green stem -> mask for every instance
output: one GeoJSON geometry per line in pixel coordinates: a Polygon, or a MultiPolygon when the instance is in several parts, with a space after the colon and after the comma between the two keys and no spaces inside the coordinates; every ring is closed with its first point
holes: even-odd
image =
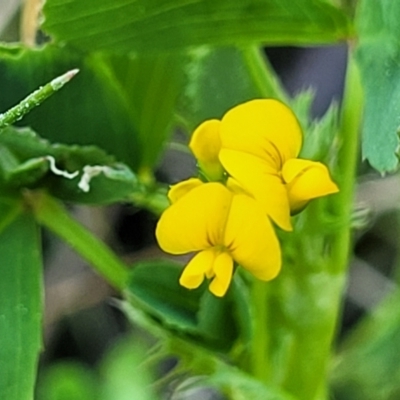
{"type": "Polygon", "coordinates": [[[335,181],[339,184],[340,192],[310,205],[298,218],[295,231],[289,235],[285,235],[285,255],[282,273],[270,286],[268,295],[269,305],[274,310],[269,313],[268,326],[270,330],[270,358],[274,363],[270,373],[272,382],[282,387],[299,400],[320,400],[328,398],[327,379],[330,364],[332,344],[335,336],[337,320],[340,313],[351,242],[351,217],[357,162],[359,154],[359,134],[362,112],[362,93],[357,66],[350,54],[349,58],[338,138],[337,168],[334,175],[335,181]],[[337,223],[333,223],[329,232],[326,225],[327,211],[333,214],[337,223]]]}
{"type": "Polygon", "coordinates": [[[161,215],[161,213],[170,205],[167,195],[168,188],[163,185],[158,184],[149,186],[144,185],[130,195],[130,199],[136,206],[147,209],[157,216],[161,215]]]}
{"type": "Polygon", "coordinates": [[[254,311],[253,316],[253,324],[254,334],[251,342],[250,359],[250,367],[252,376],[264,383],[268,383],[270,376],[270,365],[268,357],[269,336],[267,330],[267,315],[268,311],[267,296],[267,283],[256,280],[252,283],[251,295],[251,299],[254,311]]]}
{"type": "Polygon", "coordinates": [[[128,276],[128,269],[112,251],[101,241],[95,237],[92,233],[70,216],[70,215],[60,202],[42,192],[26,192],[25,197],[27,202],[32,209],[35,216],[38,222],[59,236],[91,264],[94,269],[114,287],[119,290],[125,289],[128,276]]]}
{"type": "MultiPolygon", "coordinates": [[[[264,282],[254,281],[251,287],[251,296],[252,308],[254,313],[253,320],[253,336],[250,347],[250,371],[253,376],[264,383],[268,383],[270,376],[269,347],[269,335],[267,329],[268,313],[267,286],[264,282]]],[[[275,98],[288,103],[288,97],[284,89],[277,78],[267,58],[263,53],[263,50],[256,46],[243,48],[242,53],[248,70],[260,97],[275,98]]]]}
{"type": "Polygon", "coordinates": [[[351,215],[353,208],[353,199],[359,153],[359,136],[361,124],[363,105],[363,95],[358,68],[358,66],[350,53],[347,68],[345,90],[342,105],[342,110],[338,135],[340,146],[338,157],[337,172],[335,178],[339,185],[340,192],[328,200],[339,223],[339,229],[333,231],[331,242],[331,251],[324,268],[324,278],[311,274],[305,277],[307,286],[308,295],[313,302],[320,302],[323,306],[317,304],[313,307],[310,303],[310,310],[321,322],[316,322],[313,329],[305,329],[298,340],[297,358],[314,359],[310,365],[305,364],[303,368],[310,368],[307,377],[307,385],[298,381],[296,390],[291,392],[301,399],[307,400],[328,398],[327,377],[332,345],[336,332],[337,321],[341,311],[343,291],[346,281],[346,272],[348,268],[351,243],[351,215]],[[317,350],[313,351],[314,346],[317,350]],[[307,390],[303,389],[308,386],[307,390]]]}
{"type": "Polygon", "coordinates": [[[260,96],[270,98],[275,98],[288,104],[288,96],[283,87],[278,80],[274,71],[267,58],[259,47],[253,46],[252,47],[248,47],[242,50],[244,59],[246,61],[246,65],[260,96]]]}
{"type": "Polygon", "coordinates": [[[39,105],[45,100],[53,94],[60,89],[76,75],[79,71],[78,69],[74,69],[54,79],[42,87],[41,87],[21,101],[19,104],[13,107],[4,113],[0,115],[0,129],[5,127],[19,120],[28,113],[34,108],[39,105]]]}
{"type": "Polygon", "coordinates": [[[342,107],[341,124],[340,126],[339,137],[341,141],[341,150],[338,156],[338,179],[340,191],[333,200],[335,212],[343,224],[340,230],[335,236],[332,244],[331,273],[341,273],[347,269],[351,242],[351,231],[350,227],[355,183],[356,179],[357,164],[359,153],[359,137],[363,106],[363,94],[358,67],[352,55],[350,53],[348,63],[346,78],[346,84],[342,107]]]}

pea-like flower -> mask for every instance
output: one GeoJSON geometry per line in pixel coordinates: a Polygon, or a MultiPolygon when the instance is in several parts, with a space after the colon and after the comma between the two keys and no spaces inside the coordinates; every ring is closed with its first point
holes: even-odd
{"type": "MultiPolygon", "coordinates": [[[[290,215],[301,210],[312,199],[334,193],[339,190],[330,177],[328,169],[322,163],[297,158],[302,147],[302,133],[298,122],[292,111],[281,102],[271,99],[257,99],[238,105],[227,112],[221,120],[207,120],[196,129],[190,146],[194,154],[205,158],[208,154],[200,149],[206,147],[206,137],[209,144],[212,138],[216,138],[212,146],[213,150],[212,155],[217,154],[221,165],[227,172],[243,189],[254,197],[262,206],[269,217],[281,228],[288,231],[292,229],[290,215]]],[[[214,170],[217,164],[213,155],[214,170]]]]}
{"type": "Polygon", "coordinates": [[[192,252],[197,252],[185,268],[180,278],[180,284],[188,289],[198,288],[205,278],[212,279],[208,289],[215,295],[221,297],[226,293],[233,275],[235,262],[250,272],[260,280],[272,280],[279,272],[281,265],[281,255],[280,246],[271,223],[263,209],[253,198],[244,194],[235,193],[222,184],[217,182],[203,183],[197,179],[190,179],[172,187],[169,196],[172,203],[161,216],[156,229],[156,237],[161,248],[165,251],[172,254],[184,254],[192,252]]]}

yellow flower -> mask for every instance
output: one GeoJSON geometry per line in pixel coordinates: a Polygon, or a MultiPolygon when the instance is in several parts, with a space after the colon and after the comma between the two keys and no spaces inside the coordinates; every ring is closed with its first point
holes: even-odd
{"type": "Polygon", "coordinates": [[[271,99],[258,99],[241,104],[228,111],[223,117],[221,121],[215,120],[206,121],[196,129],[196,138],[191,145],[192,150],[196,156],[198,148],[203,148],[215,138],[215,143],[210,146],[214,149],[219,148],[218,157],[223,167],[247,193],[251,194],[262,206],[269,217],[280,227],[285,230],[291,230],[290,214],[299,211],[312,199],[337,192],[338,188],[331,179],[328,170],[325,165],[317,162],[297,158],[302,145],[302,134],[301,129],[295,116],[291,110],[281,102],[271,99]]]}
{"type": "Polygon", "coordinates": [[[221,297],[226,293],[233,275],[234,267],[234,262],[246,269],[259,279],[264,280],[273,279],[279,272],[281,265],[281,257],[280,246],[271,223],[263,210],[255,200],[247,195],[234,193],[222,184],[217,182],[203,183],[197,179],[190,179],[176,185],[171,189],[170,196],[172,204],[162,215],[157,225],[156,236],[160,247],[165,251],[172,254],[183,254],[193,252],[197,252],[185,268],[180,278],[180,284],[188,289],[198,288],[205,278],[212,279],[208,289],[215,295],[221,297]]]}

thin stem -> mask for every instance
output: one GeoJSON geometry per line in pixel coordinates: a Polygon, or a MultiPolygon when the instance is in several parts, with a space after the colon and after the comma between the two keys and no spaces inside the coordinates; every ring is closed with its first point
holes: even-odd
{"type": "Polygon", "coordinates": [[[251,294],[252,298],[252,303],[254,310],[253,323],[254,334],[251,343],[251,364],[250,366],[252,375],[262,382],[267,383],[269,379],[269,372],[270,367],[268,359],[268,354],[269,336],[267,330],[267,315],[268,311],[267,296],[267,290],[266,283],[256,280],[252,284],[251,294]]]}
{"type": "Polygon", "coordinates": [[[334,200],[334,210],[343,222],[343,226],[335,236],[333,241],[331,263],[331,272],[338,273],[345,271],[347,269],[351,240],[351,234],[350,225],[356,176],[357,162],[359,154],[359,136],[363,105],[363,95],[358,67],[351,54],[349,54],[349,58],[346,79],[346,85],[342,107],[341,123],[339,135],[341,142],[341,150],[338,156],[338,176],[340,191],[334,200]]]}
{"type": "MultiPolygon", "coordinates": [[[[250,370],[253,376],[264,383],[268,383],[270,376],[269,349],[269,341],[270,337],[267,328],[268,315],[267,286],[264,282],[254,281],[251,287],[251,301],[254,314],[253,319],[253,337],[251,342],[250,355],[250,370]]],[[[263,50],[256,46],[251,46],[242,50],[243,55],[246,65],[259,94],[262,97],[276,98],[287,103],[288,96],[277,78],[267,58],[263,53],[263,50]]]]}
{"type": "Polygon", "coordinates": [[[248,47],[242,50],[246,65],[259,92],[261,96],[266,97],[275,98],[287,103],[288,101],[288,96],[283,87],[278,80],[274,71],[267,58],[259,47],[254,46],[248,47]]]}
{"type": "Polygon", "coordinates": [[[332,346],[335,336],[337,319],[340,313],[343,289],[345,284],[351,241],[350,225],[357,163],[359,152],[359,134],[362,112],[362,93],[357,66],[350,54],[347,67],[346,85],[342,107],[342,112],[338,135],[339,150],[337,156],[338,164],[335,173],[335,180],[339,184],[340,192],[327,199],[323,208],[315,207],[311,204],[299,221],[295,231],[287,236],[283,271],[277,280],[272,283],[268,297],[269,305],[273,310],[267,316],[270,333],[269,357],[274,363],[270,371],[270,381],[279,385],[299,400],[320,400],[328,398],[327,378],[332,346]],[[329,232],[325,224],[327,210],[332,212],[339,224],[332,226],[329,232]],[[308,223],[313,220],[313,227],[308,223]]]}
{"type": "Polygon", "coordinates": [[[32,210],[38,222],[59,236],[91,264],[94,269],[113,286],[118,290],[122,290],[126,287],[126,283],[128,278],[128,269],[116,255],[101,241],[95,237],[92,233],[70,216],[70,215],[60,202],[53,198],[43,192],[27,192],[24,197],[32,210]]]}
{"type": "Polygon", "coordinates": [[[0,129],[12,124],[21,119],[34,108],[39,105],[45,100],[57,91],[59,90],[76,75],[79,71],[78,69],[74,69],[54,79],[28,96],[17,105],[13,107],[4,113],[0,115],[0,129]]]}

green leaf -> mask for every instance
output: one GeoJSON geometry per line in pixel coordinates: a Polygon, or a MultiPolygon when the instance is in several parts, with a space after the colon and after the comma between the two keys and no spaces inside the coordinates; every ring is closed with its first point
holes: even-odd
{"type": "Polygon", "coordinates": [[[129,290],[128,294],[131,301],[138,305],[171,329],[177,329],[184,332],[195,333],[197,330],[197,320],[196,316],[198,309],[201,297],[204,292],[204,287],[199,289],[189,291],[178,284],[179,278],[182,271],[182,266],[170,261],[159,260],[161,261],[144,262],[136,264],[132,269],[131,276],[128,286],[129,290]]]}
{"type": "Polygon", "coordinates": [[[299,157],[301,158],[322,161],[326,164],[337,164],[331,161],[338,155],[338,142],[337,138],[339,127],[339,116],[337,104],[333,103],[319,120],[313,120],[311,117],[311,106],[314,99],[314,93],[308,90],[299,93],[291,104],[294,111],[303,129],[303,145],[299,157]]]}
{"type": "Polygon", "coordinates": [[[207,1],[166,0],[161,4],[156,0],[91,0],[83,2],[78,0],[47,0],[44,7],[45,21],[42,28],[58,42],[66,42],[85,51],[104,50],[115,52],[155,52],[176,50],[206,44],[218,45],[247,44],[265,44],[269,45],[288,44],[312,44],[330,43],[346,39],[350,33],[349,22],[343,12],[324,1],[318,0],[244,0],[240,1],[232,0],[207,1]]]}
{"type": "Polygon", "coordinates": [[[359,45],[356,52],[357,60],[359,64],[365,92],[365,109],[363,129],[363,141],[362,146],[363,158],[367,159],[374,168],[381,172],[392,171],[397,168],[398,164],[396,153],[400,142],[398,136],[400,112],[400,70],[398,66],[400,62],[400,26],[398,22],[400,15],[400,3],[387,0],[378,1],[372,0],[363,0],[360,4],[356,20],[358,25],[359,45]]]}
{"type": "Polygon", "coordinates": [[[217,349],[221,351],[228,351],[236,340],[240,337],[245,341],[249,340],[251,321],[248,309],[244,306],[246,289],[242,284],[234,281],[226,296],[222,298],[216,298],[207,290],[206,283],[196,290],[189,290],[179,285],[179,277],[182,271],[182,266],[173,262],[164,260],[138,263],[133,267],[127,293],[128,298],[132,305],[140,308],[155,320],[160,322],[162,326],[184,338],[194,341],[201,345],[217,349]]]}
{"type": "Polygon", "coordinates": [[[32,50],[19,47],[0,47],[0,86],[2,90],[0,98],[0,110],[5,111],[15,105],[38,87],[70,69],[79,68],[81,72],[63,90],[53,96],[26,116],[19,124],[24,126],[28,125],[45,137],[54,142],[70,144],[87,145],[97,145],[134,169],[140,165],[140,151],[138,145],[137,137],[129,110],[116,84],[115,79],[110,73],[108,66],[101,63],[99,57],[91,56],[86,56],[65,47],[60,48],[53,45],[48,45],[38,50],[32,50]]]}
{"type": "Polygon", "coordinates": [[[151,385],[153,380],[150,372],[143,361],[146,360],[145,348],[142,348],[136,338],[128,337],[118,342],[106,356],[101,365],[101,373],[103,377],[102,392],[101,400],[128,400],[132,399],[145,400],[153,400],[157,398],[151,385]]]}
{"type": "Polygon", "coordinates": [[[382,304],[355,329],[345,341],[340,352],[336,358],[335,367],[332,374],[332,385],[338,398],[357,400],[378,400],[397,399],[400,395],[400,361],[399,357],[400,351],[400,294],[398,289],[387,297],[382,304]]]}
{"type": "Polygon", "coordinates": [[[240,370],[227,365],[219,364],[216,372],[204,380],[204,383],[209,384],[219,389],[231,400],[243,400],[247,399],[258,400],[296,400],[291,395],[278,388],[264,384],[250,375],[245,374],[244,372],[240,370]]]}
{"type": "Polygon", "coordinates": [[[248,289],[237,272],[232,280],[230,288],[224,298],[218,298],[212,295],[210,291],[205,291],[200,301],[197,317],[199,330],[206,339],[216,347],[223,350],[228,351],[235,341],[240,338],[245,346],[249,343],[252,337],[252,317],[250,309],[250,302],[248,289]]]}
{"type": "Polygon", "coordinates": [[[35,188],[45,188],[54,195],[66,201],[77,202],[87,204],[106,204],[127,199],[135,190],[139,190],[137,178],[127,166],[115,162],[114,158],[94,146],[83,146],[56,144],[52,144],[48,141],[41,138],[29,128],[17,129],[13,127],[8,127],[0,131],[0,180],[3,184],[16,188],[26,187],[35,188]],[[78,185],[87,182],[87,191],[78,185]],[[59,176],[60,173],[69,174],[71,177],[59,176]],[[73,173],[77,174],[76,178],[71,178],[73,173]],[[51,166],[53,161],[56,166],[51,166]]]}
{"type": "Polygon", "coordinates": [[[152,169],[157,162],[164,144],[172,132],[171,124],[174,117],[177,99],[182,90],[184,77],[184,66],[186,62],[186,57],[180,54],[161,54],[151,56],[135,57],[127,55],[115,56],[101,56],[107,62],[118,86],[120,92],[126,103],[126,107],[130,110],[140,149],[140,171],[145,173],[152,169]]]}
{"type": "Polygon", "coordinates": [[[21,212],[17,213],[18,204],[0,200],[0,253],[1,257],[0,270],[1,275],[0,284],[0,333],[1,337],[0,356],[0,398],[12,400],[32,400],[36,377],[36,371],[39,355],[42,345],[41,337],[42,319],[42,270],[39,234],[36,224],[32,216],[21,212]]]}
{"type": "Polygon", "coordinates": [[[225,112],[234,106],[257,97],[267,97],[278,98],[282,100],[286,99],[286,95],[280,86],[274,73],[267,60],[261,54],[258,49],[249,47],[244,50],[230,47],[229,48],[209,49],[200,48],[191,52],[191,61],[186,68],[188,82],[184,90],[179,107],[179,113],[188,126],[190,130],[206,119],[221,118],[225,112]]]}

